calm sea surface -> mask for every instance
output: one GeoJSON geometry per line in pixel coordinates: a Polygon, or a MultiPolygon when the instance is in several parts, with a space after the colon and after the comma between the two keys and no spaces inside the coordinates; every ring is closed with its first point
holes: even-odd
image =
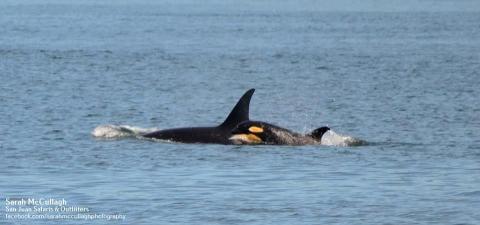
{"type": "Polygon", "coordinates": [[[0,6],[0,224],[104,224],[105,220],[78,220],[6,219],[5,198],[64,198],[70,206],[88,207],[91,213],[121,214],[127,217],[108,224],[396,224],[480,224],[480,4],[476,1],[394,1],[390,4],[376,1],[344,2],[286,2],[279,5],[272,1],[226,2],[222,1],[134,2],[5,1],[0,6]],[[92,130],[102,124],[125,125],[146,128],[162,128],[215,125],[222,122],[239,97],[249,88],[257,88],[251,103],[251,119],[267,121],[302,133],[327,124],[337,133],[359,138],[370,144],[356,147],[314,146],[236,146],[160,143],[132,138],[100,139],[92,137],[92,130]]]}

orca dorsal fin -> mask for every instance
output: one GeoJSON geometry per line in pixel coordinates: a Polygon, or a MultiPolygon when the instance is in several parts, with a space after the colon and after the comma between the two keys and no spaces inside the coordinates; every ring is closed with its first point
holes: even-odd
{"type": "Polygon", "coordinates": [[[247,91],[246,91],[244,95],[240,98],[235,106],[230,113],[226,119],[219,127],[230,129],[232,129],[239,123],[244,121],[249,120],[249,107],[251,98],[255,90],[256,89],[251,89],[247,91]]]}

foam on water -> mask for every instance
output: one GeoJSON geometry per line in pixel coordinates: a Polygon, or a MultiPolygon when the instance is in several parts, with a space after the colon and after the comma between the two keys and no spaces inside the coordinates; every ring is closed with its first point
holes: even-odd
{"type": "Polygon", "coordinates": [[[322,145],[333,146],[341,146],[339,147],[354,146],[362,145],[366,144],[366,142],[357,138],[352,137],[350,136],[338,134],[332,130],[328,130],[322,137],[321,143],[322,145]]]}
{"type": "Polygon", "coordinates": [[[137,137],[142,135],[159,129],[155,128],[144,128],[126,125],[117,125],[107,124],[105,125],[100,125],[95,128],[91,133],[93,137],[100,138],[115,139],[119,138],[132,137],[137,137]]]}

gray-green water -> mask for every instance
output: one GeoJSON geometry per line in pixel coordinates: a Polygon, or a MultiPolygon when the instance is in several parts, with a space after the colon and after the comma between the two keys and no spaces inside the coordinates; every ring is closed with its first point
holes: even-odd
{"type": "MultiPolygon", "coordinates": [[[[198,3],[193,1],[171,2],[65,2],[9,1],[0,4],[0,198],[29,197],[64,198],[73,205],[88,206],[93,212],[125,214],[127,219],[111,223],[137,224],[480,224],[480,103],[480,8],[476,1],[416,1],[384,3],[370,1],[360,4],[309,2],[214,2],[198,3]],[[360,138],[372,144],[358,147],[302,146],[240,146],[167,144],[135,139],[98,140],[91,136],[92,129],[102,124],[120,124],[133,126],[163,128],[214,125],[222,121],[240,95],[249,88],[257,88],[251,104],[251,119],[266,121],[301,132],[327,125],[338,133],[360,138]]],[[[53,224],[47,220],[6,220],[3,204],[0,224],[53,224]]],[[[61,220],[61,224],[81,224],[85,221],[61,220]]],[[[105,220],[92,220],[88,224],[103,224],[105,220]]]]}

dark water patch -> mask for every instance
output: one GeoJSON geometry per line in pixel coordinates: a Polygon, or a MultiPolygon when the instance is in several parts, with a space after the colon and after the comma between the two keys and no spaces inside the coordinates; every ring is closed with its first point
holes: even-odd
{"type": "Polygon", "coordinates": [[[456,195],[460,196],[472,197],[476,197],[480,196],[480,190],[476,191],[463,192],[456,195]]]}

